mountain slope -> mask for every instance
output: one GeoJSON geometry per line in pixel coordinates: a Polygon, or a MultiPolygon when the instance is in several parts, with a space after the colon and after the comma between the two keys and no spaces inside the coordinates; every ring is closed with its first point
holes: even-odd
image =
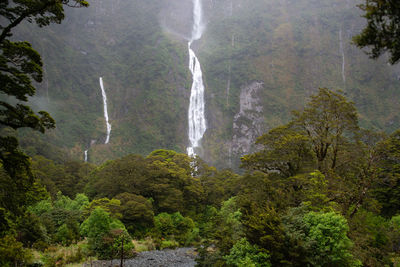
{"type": "MultiPolygon", "coordinates": [[[[289,120],[291,110],[301,108],[309,96],[320,87],[339,88],[356,103],[363,127],[389,131],[399,128],[399,66],[387,66],[384,60],[373,61],[351,44],[351,37],[360,31],[364,22],[352,1],[327,0],[254,0],[250,2],[242,0],[204,0],[203,5],[206,22],[203,38],[193,44],[202,66],[206,92],[207,131],[203,139],[203,159],[220,167],[237,167],[239,156],[250,151],[255,138],[263,132],[289,120]]],[[[97,163],[130,153],[147,154],[158,147],[184,152],[188,143],[187,130],[187,111],[189,103],[191,77],[187,66],[188,60],[186,39],[190,32],[192,21],[191,0],[115,1],[100,0],[92,3],[88,9],[68,10],[64,24],[41,29],[28,25],[21,26],[15,38],[29,40],[43,56],[45,65],[45,81],[40,85],[33,104],[52,113],[57,122],[57,129],[41,138],[46,142],[67,151],[72,158],[83,160],[83,151],[89,148],[89,161],[97,163]],[[101,93],[98,80],[101,75],[104,80],[112,129],[110,143],[104,146],[106,128],[103,113],[101,93]]],[[[25,142],[29,152],[39,153],[33,142],[25,142]]]]}

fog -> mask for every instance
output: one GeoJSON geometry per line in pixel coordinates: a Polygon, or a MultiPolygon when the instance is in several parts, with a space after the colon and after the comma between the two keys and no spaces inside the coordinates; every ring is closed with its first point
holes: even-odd
{"type": "MultiPolygon", "coordinates": [[[[235,140],[253,143],[245,136],[255,136],[255,129],[268,129],[289,121],[291,109],[301,109],[308,97],[321,87],[341,89],[357,104],[362,125],[390,131],[400,126],[400,119],[397,115],[400,70],[398,66],[388,66],[383,58],[377,61],[370,60],[366,54],[351,43],[352,37],[360,32],[365,23],[355,1],[335,0],[202,0],[204,30],[201,39],[194,42],[192,48],[201,64],[204,84],[205,113],[207,129],[202,140],[203,152],[201,156],[213,165],[221,166],[237,155],[231,155],[235,140]],[[238,122],[234,119],[240,111],[241,96],[253,83],[264,84],[251,99],[258,99],[262,112],[257,113],[259,125],[245,118],[238,122]]],[[[81,147],[82,151],[75,149],[81,158],[90,140],[104,140],[106,136],[104,124],[102,98],[97,80],[101,75],[107,83],[107,96],[110,120],[113,124],[113,137],[105,153],[97,153],[97,162],[130,153],[148,153],[157,148],[173,149],[184,153],[188,144],[188,111],[192,78],[188,68],[189,56],[187,43],[191,38],[193,22],[193,0],[98,0],[91,2],[90,8],[66,9],[66,20],[60,25],[53,25],[40,29],[33,25],[23,24],[15,33],[15,39],[29,41],[42,54],[45,66],[45,82],[38,86],[36,105],[40,109],[48,110],[56,117],[60,144],[71,148],[81,147]]]]}

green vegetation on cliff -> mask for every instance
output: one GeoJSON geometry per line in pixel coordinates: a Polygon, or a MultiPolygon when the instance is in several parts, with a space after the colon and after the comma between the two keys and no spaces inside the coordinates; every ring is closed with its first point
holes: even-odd
{"type": "MultiPolygon", "coordinates": [[[[15,38],[31,41],[35,49],[44,56],[44,81],[38,88],[38,97],[32,100],[35,108],[48,110],[56,120],[58,127],[39,142],[29,142],[31,133],[21,133],[22,142],[29,145],[27,152],[56,159],[58,153],[43,155],[43,142],[52,150],[62,149],[71,159],[84,160],[84,150],[89,149],[89,162],[100,163],[132,153],[146,155],[155,149],[162,148],[184,152],[188,143],[187,130],[187,111],[189,103],[191,77],[187,66],[188,60],[186,39],[192,20],[190,2],[178,3],[127,1],[96,1],[86,10],[68,10],[67,19],[62,25],[55,25],[39,30],[25,25],[15,34],[15,38]],[[98,78],[103,77],[108,99],[109,118],[112,126],[111,143],[104,145],[106,127],[104,121],[101,95],[98,78]]],[[[386,65],[384,59],[374,62],[350,42],[352,37],[360,32],[363,26],[360,10],[351,2],[325,0],[316,2],[307,0],[296,1],[258,0],[248,3],[241,0],[204,1],[205,31],[202,38],[193,44],[203,68],[206,103],[207,131],[202,141],[203,151],[200,156],[213,166],[238,168],[240,156],[252,151],[239,152],[244,145],[236,142],[242,138],[246,143],[253,143],[262,132],[288,122],[291,110],[301,108],[307,98],[320,87],[339,88],[355,103],[360,115],[360,124],[367,128],[391,132],[399,127],[399,118],[397,114],[398,80],[399,67],[386,65]],[[259,117],[256,123],[242,116],[236,119],[241,110],[241,103],[248,103],[241,96],[254,81],[261,82],[263,86],[253,94],[259,108],[250,108],[249,112],[259,117]],[[248,135],[239,129],[248,129],[252,134],[248,135]]]]}

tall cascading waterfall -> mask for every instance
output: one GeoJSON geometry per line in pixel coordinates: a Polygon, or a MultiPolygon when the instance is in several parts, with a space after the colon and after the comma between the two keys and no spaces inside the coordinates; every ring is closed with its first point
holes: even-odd
{"type": "Polygon", "coordinates": [[[192,82],[189,108],[188,113],[188,132],[190,145],[187,149],[187,154],[190,156],[196,156],[195,149],[200,147],[200,142],[206,130],[205,112],[204,91],[204,87],[200,62],[191,48],[193,42],[201,38],[204,28],[202,22],[202,11],[201,0],[193,0],[193,25],[191,37],[188,43],[189,59],[189,68],[192,74],[193,82],[192,82]]]}
{"type": "Polygon", "coordinates": [[[84,153],[84,161],[87,162],[88,160],[88,150],[85,150],[84,153]]]}
{"type": "Polygon", "coordinates": [[[102,93],[103,102],[104,112],[104,116],[106,123],[107,130],[107,134],[105,142],[105,144],[108,144],[110,139],[111,128],[111,124],[109,122],[108,112],[107,105],[107,97],[104,89],[102,77],[100,77],[99,80],[100,85],[102,93]]]}
{"type": "Polygon", "coordinates": [[[342,33],[342,29],[340,29],[339,34],[340,51],[342,56],[342,79],[345,87],[346,83],[345,68],[345,58],[343,42],[342,33]]]}

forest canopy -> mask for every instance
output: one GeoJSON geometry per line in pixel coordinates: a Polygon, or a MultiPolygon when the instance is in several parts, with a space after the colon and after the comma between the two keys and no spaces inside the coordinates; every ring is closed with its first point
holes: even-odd
{"type": "MultiPolygon", "coordinates": [[[[398,131],[389,136],[362,129],[358,124],[358,115],[353,103],[347,100],[341,92],[322,88],[309,101],[302,110],[295,111],[290,122],[270,130],[258,139],[259,151],[242,157],[243,175],[227,170],[219,170],[206,164],[199,158],[194,159],[171,150],[155,150],[147,156],[129,155],[98,166],[82,162],[57,163],[40,156],[32,158],[32,172],[36,180],[23,195],[7,195],[1,190],[2,209],[0,258],[4,264],[33,262],[30,251],[40,251],[42,262],[49,264],[58,257],[65,263],[85,261],[91,257],[109,259],[132,256],[140,249],[160,249],[184,246],[197,246],[199,255],[196,262],[201,266],[378,266],[394,264],[398,259],[399,251],[396,245],[400,237],[399,211],[400,205],[397,197],[399,152],[398,131]],[[54,248],[73,248],[70,258],[50,251],[54,248]],[[23,210],[6,199],[11,197],[22,204],[23,210]],[[12,255],[8,247],[13,247],[12,255]]],[[[0,183],[11,192],[8,175],[3,170],[0,183]]]]}

